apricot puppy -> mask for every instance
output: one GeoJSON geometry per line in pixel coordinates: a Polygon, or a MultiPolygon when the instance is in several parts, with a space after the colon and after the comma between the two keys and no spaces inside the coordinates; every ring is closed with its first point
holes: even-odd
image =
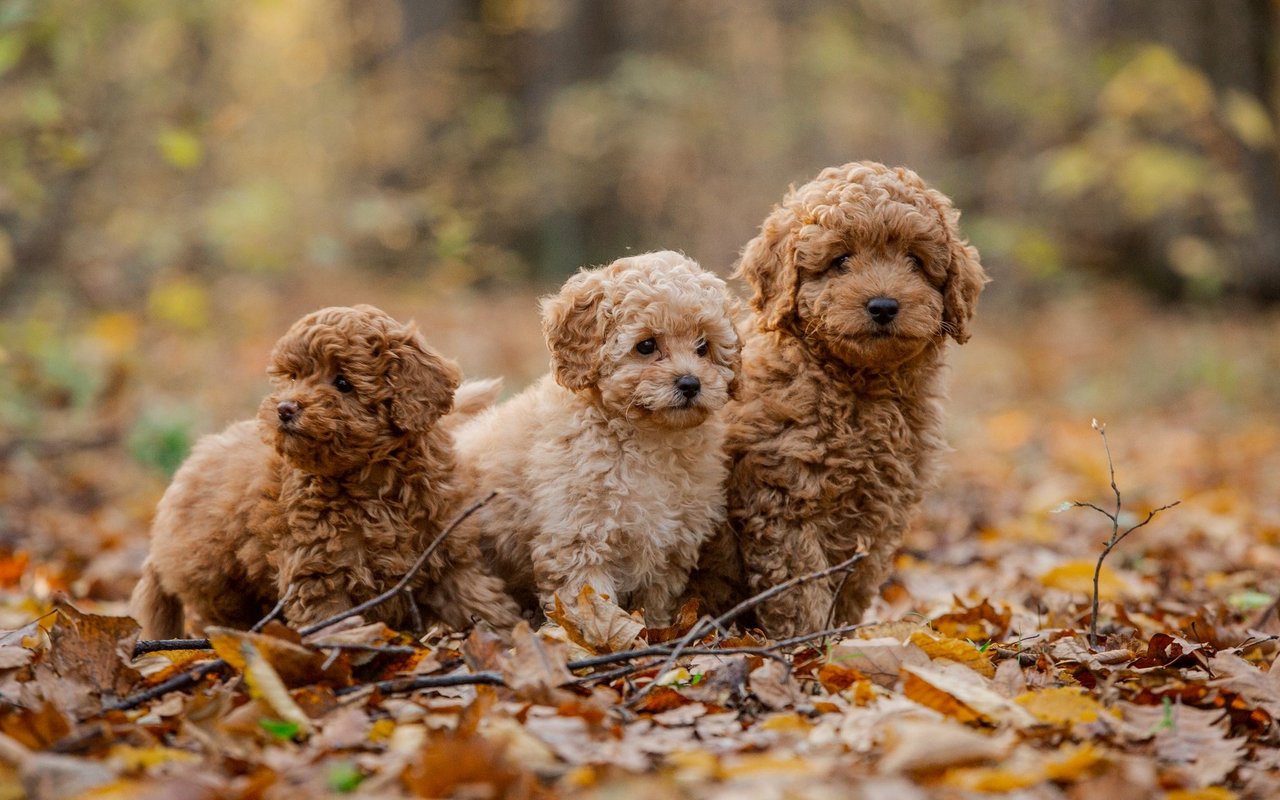
{"type": "Polygon", "coordinates": [[[719,412],[734,392],[740,343],[732,321],[733,302],[721,280],[678,253],[664,251],[620,259],[605,267],[580,271],[557,294],[542,301],[543,328],[552,356],[552,372],[513,399],[463,424],[457,432],[459,459],[476,474],[478,495],[499,489],[499,496],[473,518],[482,548],[501,577],[527,608],[550,607],[555,593],[568,600],[587,584],[625,607],[642,607],[650,624],[667,624],[703,541],[724,520],[724,423],[719,412]]]}
{"type": "Polygon", "coordinates": [[[824,170],[812,181],[789,192],[745,248],[736,273],[753,289],[747,326],[741,398],[729,407],[728,452],[733,466],[728,482],[729,526],[707,546],[692,588],[718,610],[791,578],[838,564],[860,550],[867,554],[848,577],[810,583],[769,600],[757,609],[758,621],[776,638],[821,629],[831,617],[836,624],[858,622],[887,575],[903,534],[934,474],[936,455],[943,448],[941,375],[947,340],[967,342],[975,307],[986,278],[976,251],[961,235],[952,202],[910,170],[860,161],[824,170]]]}
{"type": "MultiPolygon", "coordinates": [[[[145,638],[168,638],[182,634],[185,609],[194,619],[196,631],[207,624],[244,628],[259,620],[293,584],[296,590],[283,611],[289,624],[302,626],[337,614],[394,586],[459,508],[452,441],[435,423],[450,408],[459,377],[456,367],[432,351],[412,324],[402,325],[371,305],[327,308],[301,318],[274,347],[269,372],[276,389],[262,402],[257,420],[242,421],[199,441],[160,501],[152,529],[151,549],[132,599],[145,638]]],[[[518,621],[517,610],[498,580],[483,569],[475,542],[450,534],[422,570],[416,598],[439,620],[459,628],[478,618],[505,629],[518,621]]],[[[414,598],[401,594],[369,611],[368,617],[401,627],[415,620],[414,598]]]]}

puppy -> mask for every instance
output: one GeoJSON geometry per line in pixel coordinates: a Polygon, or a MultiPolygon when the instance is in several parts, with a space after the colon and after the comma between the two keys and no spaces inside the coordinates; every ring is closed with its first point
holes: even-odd
{"type": "Polygon", "coordinates": [[[777,596],[757,608],[757,618],[770,635],[781,638],[822,628],[832,616],[836,624],[858,622],[890,569],[895,550],[933,476],[936,453],[943,448],[940,375],[947,338],[965,343],[980,290],[987,280],[975,249],[961,237],[953,204],[909,170],[864,161],[826,169],[811,182],[791,191],[764,221],[760,233],[745,248],[736,273],[752,288],[740,399],[730,405],[727,449],[733,466],[727,483],[729,525],[705,548],[692,588],[718,610],[793,577],[838,564],[860,549],[867,554],[848,577],[813,582],[777,596]]]}
{"type": "Polygon", "coordinates": [[[472,518],[485,553],[501,577],[528,609],[551,608],[555,593],[568,600],[587,584],[624,607],[643,607],[650,625],[668,624],[703,540],[724,521],[724,423],[718,412],[733,395],[741,350],[733,322],[733,303],[723,281],[676,252],[657,252],[625,258],[572,276],[559,293],[542,301],[543,329],[552,357],[552,373],[504,404],[463,424],[456,434],[459,459],[476,473],[478,493],[499,489],[500,495],[472,518]]]}
{"type": "MultiPolygon", "coordinates": [[[[293,584],[295,591],[283,614],[296,628],[329,617],[393,587],[459,509],[452,441],[435,423],[450,408],[459,377],[456,367],[433,352],[412,325],[402,325],[372,306],[322,309],[299,320],[274,347],[269,370],[275,389],[261,404],[257,420],[243,421],[199,441],[159,503],[152,530],[151,549],[132,599],[146,638],[168,638],[182,634],[185,609],[197,619],[196,629],[209,624],[246,628],[262,617],[293,584]]],[[[420,574],[417,599],[447,625],[463,627],[476,617],[502,629],[516,624],[518,611],[498,580],[483,569],[476,544],[454,533],[439,546],[420,574]]],[[[367,612],[367,617],[400,627],[417,619],[414,599],[402,593],[367,612]]]]}

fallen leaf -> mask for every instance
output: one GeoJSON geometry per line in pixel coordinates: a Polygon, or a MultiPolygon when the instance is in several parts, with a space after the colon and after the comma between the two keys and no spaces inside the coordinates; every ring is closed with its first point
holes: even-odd
{"type": "Polygon", "coordinates": [[[1021,728],[1034,724],[1036,720],[1028,711],[997,693],[984,678],[965,666],[953,663],[924,666],[903,666],[904,678],[903,695],[921,704],[964,722],[980,721],[1004,722],[1021,728]]]}
{"type": "Polygon", "coordinates": [[[894,720],[888,724],[884,733],[886,750],[878,765],[880,773],[910,772],[940,769],[951,766],[1001,760],[1014,745],[1011,736],[993,736],[953,722],[916,720],[894,720]]]}
{"type": "Polygon", "coordinates": [[[917,645],[902,642],[894,638],[885,637],[867,640],[855,640],[832,646],[829,651],[827,661],[844,667],[856,669],[873,682],[886,688],[892,688],[899,681],[902,668],[906,665],[929,665],[930,659],[917,645]]]}
{"type": "Polygon", "coordinates": [[[994,677],[995,669],[991,662],[990,654],[984,652],[970,642],[950,638],[933,636],[922,630],[912,634],[910,642],[918,647],[931,659],[943,658],[967,666],[979,674],[989,678],[994,677]]]}
{"type": "Polygon", "coordinates": [[[1052,725],[1066,726],[1095,722],[1103,713],[1118,717],[1116,712],[1107,710],[1099,704],[1095,698],[1076,687],[1050,687],[1019,695],[1013,700],[1030,712],[1040,722],[1052,725]]]}
{"type": "MultiPolygon", "coordinates": [[[[1064,591],[1092,596],[1093,592],[1093,580],[1096,562],[1083,560],[1063,563],[1041,574],[1038,579],[1043,586],[1064,591]]],[[[1108,567],[1104,565],[1099,576],[1098,596],[1102,601],[1114,601],[1120,599],[1129,586],[1108,567]]]]}
{"type": "Polygon", "coordinates": [[[566,607],[557,593],[554,598],[554,608],[546,614],[549,619],[562,627],[571,641],[593,654],[617,652],[633,648],[639,644],[638,639],[644,628],[643,618],[637,615],[630,615],[614,603],[596,593],[593,587],[588,584],[583,586],[571,606],[566,607]]]}
{"type": "Polygon", "coordinates": [[[242,642],[240,651],[243,663],[244,674],[252,696],[264,702],[284,721],[296,725],[300,734],[309,735],[315,731],[314,725],[289,694],[285,685],[270,663],[260,654],[251,642],[246,640],[242,642]]]}

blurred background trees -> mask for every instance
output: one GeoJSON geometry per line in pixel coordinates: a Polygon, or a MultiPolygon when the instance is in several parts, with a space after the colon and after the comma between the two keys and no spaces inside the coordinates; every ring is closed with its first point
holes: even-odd
{"type": "Polygon", "coordinates": [[[1277,5],[1271,0],[1211,0],[1027,3],[1016,0],[787,0],[347,0],[224,2],[206,0],[4,0],[0,9],[0,302],[8,310],[54,289],[95,308],[144,307],[198,321],[200,286],[232,271],[284,282],[300,271],[335,269],[430,275],[446,286],[553,280],[581,264],[605,261],[630,248],[676,247],[723,271],[783,189],[828,164],[863,158],[909,164],[954,196],[994,272],[1007,287],[1028,289],[1083,269],[1131,278],[1166,295],[1207,298],[1235,292],[1260,301],[1280,298],[1280,163],[1277,159],[1277,5]]]}
{"type": "Polygon", "coordinates": [[[47,408],[111,408],[112,393],[127,385],[141,329],[186,348],[164,365],[175,392],[208,384],[194,369],[229,357],[219,333],[238,332],[257,376],[264,348],[301,303],[367,300],[347,286],[411,299],[549,285],[576,267],[647,249],[676,247],[723,274],[785,188],[827,165],[863,158],[910,165],[954,198],[995,282],[991,293],[1032,304],[1103,275],[1201,305],[1280,300],[1280,162],[1277,157],[1277,4],[1272,0],[1080,0],[1032,3],[1017,0],[469,0],[0,0],[0,422],[21,430],[36,426],[47,408]]]}

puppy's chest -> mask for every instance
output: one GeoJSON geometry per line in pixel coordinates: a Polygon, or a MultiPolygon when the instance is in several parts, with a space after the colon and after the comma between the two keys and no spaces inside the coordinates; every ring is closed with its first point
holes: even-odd
{"type": "Polygon", "coordinates": [[[293,495],[288,514],[289,535],[296,539],[324,542],[330,546],[348,546],[369,549],[393,549],[410,545],[416,538],[416,531],[422,524],[414,506],[379,498],[356,498],[326,491],[321,487],[301,485],[293,495]]]}
{"type": "Polygon", "coordinates": [[[680,536],[693,517],[706,516],[708,507],[713,505],[724,472],[707,453],[697,453],[683,458],[673,453],[638,450],[624,453],[613,465],[599,476],[599,497],[608,507],[606,513],[612,519],[620,537],[624,540],[636,535],[663,540],[680,536]]]}

